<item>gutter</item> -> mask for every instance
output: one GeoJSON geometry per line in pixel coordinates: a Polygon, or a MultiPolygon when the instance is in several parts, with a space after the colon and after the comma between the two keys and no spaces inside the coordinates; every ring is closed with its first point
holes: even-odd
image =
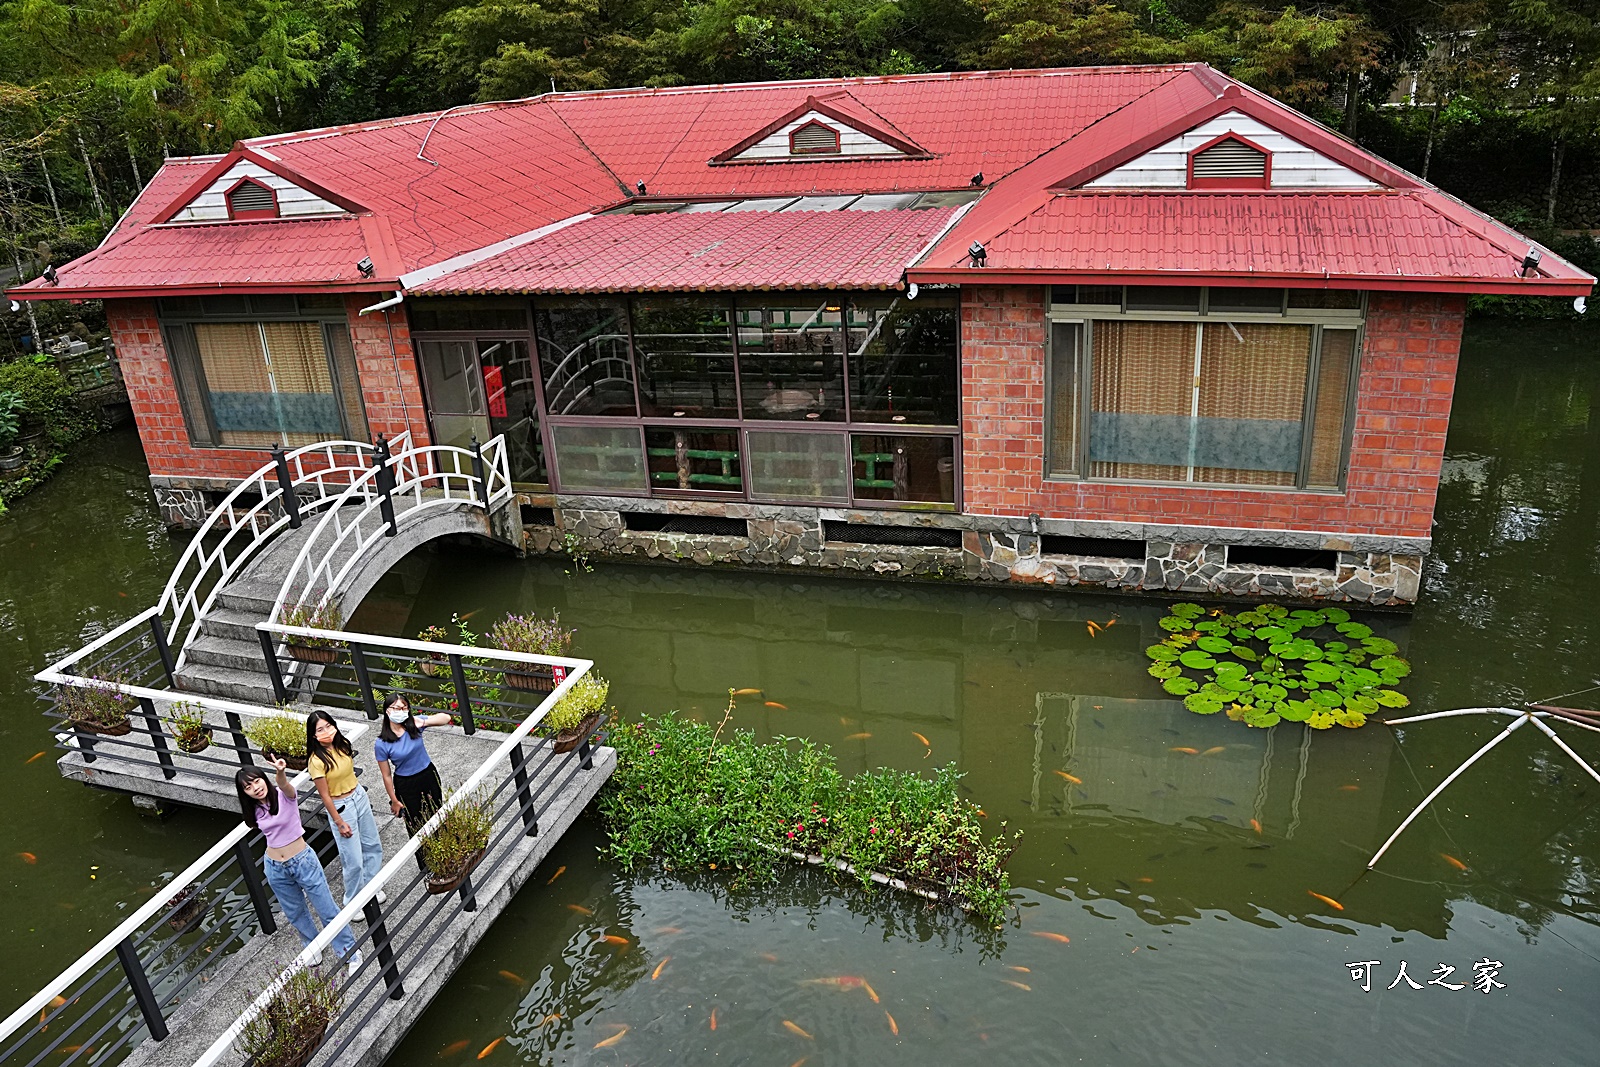
{"type": "Polygon", "coordinates": [[[364,315],[396,306],[403,302],[405,295],[403,291],[397,290],[392,297],[361,309],[357,314],[364,315]]]}

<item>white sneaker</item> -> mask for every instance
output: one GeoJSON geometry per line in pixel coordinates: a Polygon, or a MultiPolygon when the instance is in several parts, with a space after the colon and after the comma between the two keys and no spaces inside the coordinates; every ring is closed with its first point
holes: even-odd
{"type": "Polygon", "coordinates": [[[354,977],[362,965],[363,961],[363,957],[360,950],[354,950],[350,956],[348,962],[348,975],[354,977]]]}
{"type": "Polygon", "coordinates": [[[381,905],[386,903],[388,898],[386,892],[380,889],[376,895],[377,902],[381,905]]]}

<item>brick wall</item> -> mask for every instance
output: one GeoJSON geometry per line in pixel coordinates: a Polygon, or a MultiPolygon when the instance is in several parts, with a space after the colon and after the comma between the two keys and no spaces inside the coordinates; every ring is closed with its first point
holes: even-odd
{"type": "MultiPolygon", "coordinates": [[[[237,479],[250,475],[270,458],[264,450],[196,447],[192,446],[159,327],[154,300],[107,300],[106,309],[135,420],[152,475],[196,479],[237,479]]],[[[348,299],[348,313],[370,431],[391,437],[409,427],[417,444],[428,443],[426,416],[404,312],[392,310],[394,347],[391,354],[389,326],[381,313],[358,318],[356,311],[380,298],[373,294],[355,294],[348,299]]]]}
{"type": "Polygon", "coordinates": [[[980,515],[1027,515],[1101,522],[1134,522],[1428,538],[1439,477],[1465,309],[1465,298],[1435,294],[1373,293],[1369,308],[1346,493],[1336,494],[1252,489],[1046,481],[1043,477],[1045,384],[1045,290],[1039,286],[964,289],[962,310],[963,484],[965,512],[980,515]]]}

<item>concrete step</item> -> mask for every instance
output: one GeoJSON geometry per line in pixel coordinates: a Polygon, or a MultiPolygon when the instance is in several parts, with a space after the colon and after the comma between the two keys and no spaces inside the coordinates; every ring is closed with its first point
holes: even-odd
{"type": "Polygon", "coordinates": [[[219,607],[250,614],[261,620],[265,620],[272,609],[274,598],[259,598],[252,594],[240,592],[231,587],[226,587],[218,593],[213,605],[213,610],[219,607]]]}
{"type": "Polygon", "coordinates": [[[237,640],[232,638],[203,635],[188,647],[184,667],[203,664],[228,668],[266,677],[262,651],[259,642],[237,640]]]}
{"type": "Polygon", "coordinates": [[[185,691],[247,703],[271,706],[275,703],[269,682],[264,672],[246,671],[212,664],[186,663],[177,676],[179,687],[185,691]]]}
{"type": "Polygon", "coordinates": [[[202,622],[199,633],[201,638],[217,638],[245,642],[258,650],[257,654],[259,659],[259,639],[255,624],[265,620],[265,614],[214,606],[202,622]]]}

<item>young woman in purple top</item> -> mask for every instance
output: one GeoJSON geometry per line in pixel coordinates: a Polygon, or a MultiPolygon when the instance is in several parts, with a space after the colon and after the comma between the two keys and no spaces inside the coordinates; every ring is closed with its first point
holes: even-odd
{"type": "MultiPolygon", "coordinates": [[[[236,773],[236,790],[245,822],[263,833],[266,839],[265,873],[287,921],[295,928],[307,946],[319,932],[309,913],[314,908],[324,924],[333,920],[341,909],[335,904],[320,862],[305,840],[295,789],[287,778],[285,761],[275,759],[276,787],[260,769],[246,768],[236,773]]],[[[362,954],[354,949],[353,933],[346,925],[333,937],[332,948],[337,956],[347,959],[352,976],[362,964],[362,954]]]]}
{"type": "MultiPolygon", "coordinates": [[[[404,695],[396,694],[389,699],[374,747],[374,756],[389,798],[392,815],[404,816],[408,832],[413,836],[443,802],[442,786],[438,773],[427,752],[422,737],[423,728],[451,725],[451,716],[443,713],[415,718],[404,695]]],[[[421,851],[416,855],[420,867],[427,869],[421,851]]]]}

